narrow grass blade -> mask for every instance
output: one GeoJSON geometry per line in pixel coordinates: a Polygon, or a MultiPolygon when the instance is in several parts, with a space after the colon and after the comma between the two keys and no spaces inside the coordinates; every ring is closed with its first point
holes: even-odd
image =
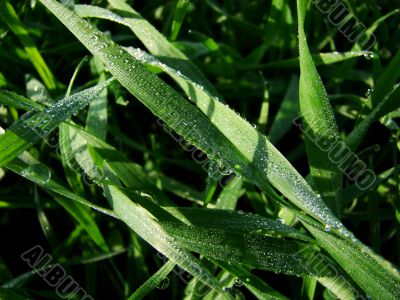
{"type": "Polygon", "coordinates": [[[299,78],[296,76],[292,76],[288,89],[286,93],[279,109],[272,124],[269,132],[268,137],[271,143],[276,144],[288,131],[293,124],[293,120],[295,119],[299,112],[299,100],[298,102],[299,94],[299,78]]]}
{"type": "Polygon", "coordinates": [[[12,160],[41,139],[45,137],[61,123],[69,118],[90,103],[112,80],[109,80],[103,84],[88,89],[61,100],[52,106],[31,116],[27,120],[22,120],[10,128],[2,135],[0,135],[0,147],[2,151],[0,155],[0,166],[1,166],[12,160]]]}
{"type": "Polygon", "coordinates": [[[41,110],[45,107],[31,100],[19,95],[16,93],[4,90],[0,90],[0,104],[6,105],[12,107],[19,109],[22,109],[27,111],[32,110],[41,110]]]}
{"type": "Polygon", "coordinates": [[[124,87],[141,101],[155,114],[162,119],[179,134],[213,158],[218,160],[247,179],[269,192],[271,188],[267,181],[268,180],[290,200],[309,214],[326,224],[330,224],[333,228],[345,230],[338,220],[312,190],[298,173],[264,136],[256,131],[252,126],[219,101],[205,100],[197,102],[198,108],[189,103],[156,76],[152,74],[141,64],[119,46],[110,40],[88,22],[80,18],[74,13],[55,1],[47,0],[41,0],[77,37],[91,52],[100,58],[110,71],[120,82],[124,87]]]}
{"type": "Polygon", "coordinates": [[[253,274],[248,270],[244,267],[240,266],[234,266],[231,264],[221,261],[213,261],[222,268],[241,280],[244,284],[247,289],[259,300],[268,299],[274,299],[287,300],[290,299],[275,290],[262,280],[258,277],[253,274]]]}
{"type": "Polygon", "coordinates": [[[310,170],[314,185],[316,189],[321,195],[326,204],[339,216],[341,208],[339,197],[342,181],[342,172],[329,160],[327,149],[336,143],[339,139],[338,131],[333,112],[322,81],[317,72],[308,47],[304,30],[304,25],[305,13],[308,2],[307,0],[297,0],[298,14],[299,45],[300,61],[300,68],[301,72],[299,89],[300,95],[300,110],[303,122],[303,130],[306,132],[305,139],[307,154],[310,165],[310,170]]]}
{"type": "Polygon", "coordinates": [[[103,185],[106,196],[110,203],[115,213],[134,231],[155,248],[169,258],[171,262],[177,264],[194,276],[197,277],[210,287],[216,289],[219,293],[223,293],[223,289],[215,278],[207,271],[203,268],[195,257],[186,250],[183,249],[178,241],[165,232],[153,215],[137,203],[130,200],[118,187],[109,185],[103,185]]]}
{"type": "Polygon", "coordinates": [[[190,4],[190,0],[177,0],[176,3],[173,20],[172,21],[170,39],[171,41],[175,41],[177,38],[179,33],[186,14],[188,8],[190,4]]]}
{"type": "Polygon", "coordinates": [[[33,65],[42,79],[48,89],[52,90],[56,89],[57,85],[56,80],[54,76],[44,60],[41,55],[23,24],[18,17],[13,7],[8,0],[5,0],[0,2],[0,16],[7,24],[10,28],[17,36],[20,40],[23,45],[28,57],[31,61],[33,65]]]}
{"type": "Polygon", "coordinates": [[[144,298],[163,281],[168,275],[171,272],[175,265],[172,261],[168,261],[153,275],[141,286],[127,299],[130,300],[139,300],[144,298]]]}
{"type": "Polygon", "coordinates": [[[370,253],[360,253],[359,249],[347,241],[341,239],[329,234],[327,234],[320,230],[311,226],[306,226],[318,240],[324,243],[326,249],[354,280],[370,297],[378,299],[399,299],[400,295],[400,277],[398,271],[393,269],[393,274],[397,273],[397,276],[388,276],[387,270],[382,267],[370,253]]]}
{"type": "Polygon", "coordinates": [[[374,108],[372,112],[367,115],[350,133],[347,137],[345,141],[348,147],[354,151],[355,151],[360,144],[367,133],[372,124],[380,118],[393,111],[399,108],[400,104],[398,100],[400,96],[400,84],[397,84],[394,88],[392,92],[385,96],[378,105],[374,108]]]}
{"type": "MultiPolygon", "coordinates": [[[[364,51],[352,51],[348,52],[335,52],[319,53],[311,54],[312,59],[316,67],[317,66],[324,66],[338,63],[351,60],[358,57],[363,57],[369,59],[374,56],[374,52],[364,51]]],[[[300,66],[299,57],[294,58],[284,59],[261,64],[257,64],[238,62],[234,67],[238,70],[246,71],[253,70],[264,70],[280,68],[297,68],[300,66]]]]}
{"type": "MultiPolygon", "coordinates": [[[[107,112],[107,89],[105,88],[98,96],[95,100],[90,103],[87,118],[86,125],[86,129],[90,132],[102,139],[105,140],[107,132],[108,115],[107,112]]],[[[105,74],[101,74],[98,84],[104,83],[106,79],[105,74]]]]}

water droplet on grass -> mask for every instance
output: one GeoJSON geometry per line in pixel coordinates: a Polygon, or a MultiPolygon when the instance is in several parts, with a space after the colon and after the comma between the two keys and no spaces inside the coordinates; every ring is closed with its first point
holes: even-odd
{"type": "Polygon", "coordinates": [[[236,287],[242,287],[244,284],[245,283],[238,278],[237,277],[234,281],[233,285],[236,287]]]}
{"type": "Polygon", "coordinates": [[[331,226],[329,225],[325,225],[324,230],[326,232],[330,232],[331,230],[331,226]]]}
{"type": "Polygon", "coordinates": [[[165,277],[159,284],[157,287],[157,289],[159,289],[163,290],[167,288],[168,288],[168,287],[170,283],[170,281],[168,277],[165,277]]]}
{"type": "Polygon", "coordinates": [[[30,179],[39,184],[44,184],[48,183],[51,177],[51,173],[50,171],[45,165],[41,164],[35,164],[33,165],[28,167],[24,169],[21,173],[21,175],[29,179],[30,179]]]}

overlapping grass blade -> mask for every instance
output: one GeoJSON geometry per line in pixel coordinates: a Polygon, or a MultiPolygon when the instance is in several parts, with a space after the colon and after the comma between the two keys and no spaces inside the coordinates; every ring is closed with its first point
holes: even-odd
{"type": "MultiPolygon", "coordinates": [[[[173,263],[177,264],[187,271],[201,280],[207,285],[223,294],[223,289],[215,277],[206,270],[193,255],[186,250],[182,248],[178,241],[165,232],[165,230],[151,213],[137,203],[128,198],[122,190],[116,186],[105,184],[103,186],[106,196],[110,203],[114,211],[122,221],[126,223],[129,227],[156,249],[169,258],[173,263]]],[[[171,215],[169,218],[173,218],[171,215]]]]}
{"type": "Polygon", "coordinates": [[[44,0],[40,1],[59,18],[93,54],[100,58],[110,71],[120,82],[127,89],[148,107],[151,111],[162,119],[179,134],[213,158],[220,161],[247,179],[255,183],[265,190],[270,191],[267,179],[295,204],[322,222],[329,224],[334,228],[343,228],[341,224],[296,171],[287,161],[267,140],[263,135],[259,133],[248,123],[219,101],[208,101],[196,102],[200,110],[189,103],[156,76],[152,74],[130,55],[119,46],[107,38],[89,23],[55,1],[44,0]]]}
{"type": "Polygon", "coordinates": [[[61,100],[52,106],[44,110],[31,115],[26,119],[20,121],[8,129],[4,134],[0,136],[0,147],[2,151],[0,154],[0,167],[11,161],[38,141],[45,137],[61,123],[69,118],[74,114],[78,112],[92,101],[106,86],[110,84],[112,80],[110,79],[104,83],[77,93],[61,100]]]}

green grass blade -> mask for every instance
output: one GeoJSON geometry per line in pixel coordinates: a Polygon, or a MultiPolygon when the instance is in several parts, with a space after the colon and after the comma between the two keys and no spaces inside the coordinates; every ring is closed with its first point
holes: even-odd
{"type": "Polygon", "coordinates": [[[303,122],[303,130],[308,133],[305,136],[306,149],[310,167],[310,171],[316,190],[321,194],[322,198],[325,202],[336,214],[340,215],[341,205],[339,199],[342,181],[342,172],[328,159],[328,153],[324,147],[328,147],[339,141],[339,136],[337,126],[331,106],[321,79],[319,76],[313,61],[307,44],[304,26],[305,13],[308,2],[307,0],[297,0],[298,14],[299,45],[300,61],[300,68],[301,72],[299,89],[300,95],[300,110],[303,122]]]}
{"type": "Polygon", "coordinates": [[[6,105],[12,107],[19,109],[25,110],[27,111],[36,109],[37,110],[42,110],[44,107],[40,104],[36,103],[36,102],[19,95],[16,93],[4,90],[0,90],[0,104],[6,105]]]}
{"type": "Polygon", "coordinates": [[[28,31],[18,17],[13,7],[8,0],[5,0],[0,2],[0,16],[7,24],[14,33],[20,40],[23,45],[28,57],[37,71],[43,81],[48,89],[52,90],[56,89],[57,85],[56,80],[54,76],[41,55],[30,36],[28,31]]]}
{"type": "Polygon", "coordinates": [[[113,212],[95,205],[94,205],[85,199],[76,195],[68,190],[60,184],[50,178],[46,177],[45,180],[38,175],[41,175],[33,172],[26,172],[26,170],[33,166],[36,166],[40,163],[26,152],[23,155],[6,165],[7,168],[33,182],[45,190],[78,221],[101,249],[106,250],[106,247],[104,239],[96,223],[90,213],[82,207],[88,207],[109,215],[114,216],[113,212]]]}
{"type": "Polygon", "coordinates": [[[274,299],[287,300],[290,299],[275,290],[259,278],[244,267],[230,264],[222,261],[213,261],[218,265],[225,270],[226,270],[231,274],[238,278],[243,282],[245,286],[256,298],[260,300],[267,299],[274,299]]]}
{"type": "Polygon", "coordinates": [[[292,76],[289,86],[283,100],[272,124],[269,133],[268,137],[272,144],[276,144],[287,132],[293,124],[293,120],[295,119],[299,112],[299,100],[298,102],[299,94],[299,78],[296,76],[292,76]]]}
{"type": "Polygon", "coordinates": [[[50,133],[54,129],[62,122],[66,120],[89,104],[112,80],[109,80],[103,84],[88,89],[61,100],[52,106],[31,116],[27,120],[22,120],[7,130],[4,134],[0,136],[0,147],[2,151],[0,155],[0,166],[2,166],[13,159],[50,133]]]}
{"type": "Polygon", "coordinates": [[[190,0],[177,0],[176,3],[173,20],[172,19],[171,30],[170,38],[171,42],[176,40],[178,36],[188,8],[190,4],[190,0]]]}
{"type": "Polygon", "coordinates": [[[393,269],[393,273],[397,273],[397,276],[391,275],[388,274],[387,269],[383,268],[381,264],[377,263],[376,258],[371,256],[371,253],[366,252],[362,253],[355,246],[348,242],[311,226],[306,226],[318,240],[324,243],[326,249],[332,256],[346,271],[361,288],[371,297],[375,299],[399,299],[400,295],[400,277],[398,271],[393,269]]]}
{"type": "Polygon", "coordinates": [[[400,84],[397,84],[391,92],[383,98],[379,104],[375,107],[371,113],[370,113],[357,125],[355,127],[346,138],[345,142],[349,148],[355,151],[360,144],[370,128],[372,124],[380,118],[393,111],[399,108],[400,104],[398,100],[400,96],[400,84]]]}
{"type": "Polygon", "coordinates": [[[333,228],[345,230],[338,220],[312,190],[298,173],[264,136],[256,131],[252,126],[219,101],[204,101],[196,103],[200,110],[184,99],[156,76],[152,74],[141,64],[119,46],[110,40],[88,22],[80,18],[74,13],[55,1],[47,0],[40,0],[64,23],[89,50],[100,59],[125,88],[142,102],[156,115],[162,119],[179,134],[213,158],[222,161],[222,163],[252,182],[269,192],[270,188],[268,180],[290,200],[309,214],[326,224],[330,224],[333,228]]]}
{"type": "MultiPolygon", "coordinates": [[[[90,132],[102,139],[105,140],[107,132],[107,123],[108,118],[107,109],[107,89],[105,88],[98,96],[95,100],[90,103],[86,123],[86,129],[90,132]]],[[[102,84],[106,79],[104,74],[101,74],[98,84],[102,84]]]]}
{"type": "Polygon", "coordinates": [[[111,6],[120,12],[122,16],[99,7],[84,5],[76,5],[75,10],[77,14],[83,17],[88,17],[101,18],[113,21],[129,27],[151,53],[157,57],[159,57],[162,62],[168,64],[181,71],[185,75],[190,77],[193,81],[202,86],[215,96],[219,96],[214,87],[202,73],[195,64],[190,61],[187,56],[167,41],[165,37],[153,26],[147,21],[137,12],[122,0],[109,0],[111,6]]]}
{"type": "MultiPolygon", "coordinates": [[[[174,263],[178,265],[205,283],[212,288],[216,289],[218,292],[223,293],[223,289],[218,282],[207,270],[203,268],[195,257],[186,250],[181,247],[179,242],[174,238],[167,234],[164,229],[154,217],[154,216],[141,206],[127,197],[118,187],[109,185],[103,185],[106,196],[110,203],[114,211],[119,217],[124,222],[134,231],[151,245],[170,259],[174,263]]],[[[136,200],[140,198],[138,194],[136,200]]]]}
{"type": "MultiPolygon", "coordinates": [[[[349,52],[335,52],[319,53],[311,54],[315,66],[324,66],[338,63],[351,60],[358,57],[362,57],[367,58],[374,57],[375,54],[373,52],[363,51],[351,51],[349,52]]],[[[268,63],[257,64],[249,63],[238,62],[235,66],[236,69],[244,71],[255,70],[266,70],[280,68],[297,68],[300,66],[299,57],[291,58],[268,62],[268,63]]]]}
{"type": "Polygon", "coordinates": [[[139,300],[144,298],[163,281],[168,275],[171,272],[175,265],[172,261],[168,261],[154,274],[141,286],[127,299],[130,300],[139,300]]]}

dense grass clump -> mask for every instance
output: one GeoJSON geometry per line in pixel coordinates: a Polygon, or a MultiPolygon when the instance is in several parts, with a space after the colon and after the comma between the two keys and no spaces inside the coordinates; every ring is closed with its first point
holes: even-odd
{"type": "Polygon", "coordinates": [[[73,1],[40,0],[24,1],[1,0],[0,5],[0,219],[1,226],[0,275],[0,299],[337,299],[400,299],[400,198],[399,165],[400,69],[399,2],[309,0],[212,1],[136,1],[114,0],[73,1]]]}

